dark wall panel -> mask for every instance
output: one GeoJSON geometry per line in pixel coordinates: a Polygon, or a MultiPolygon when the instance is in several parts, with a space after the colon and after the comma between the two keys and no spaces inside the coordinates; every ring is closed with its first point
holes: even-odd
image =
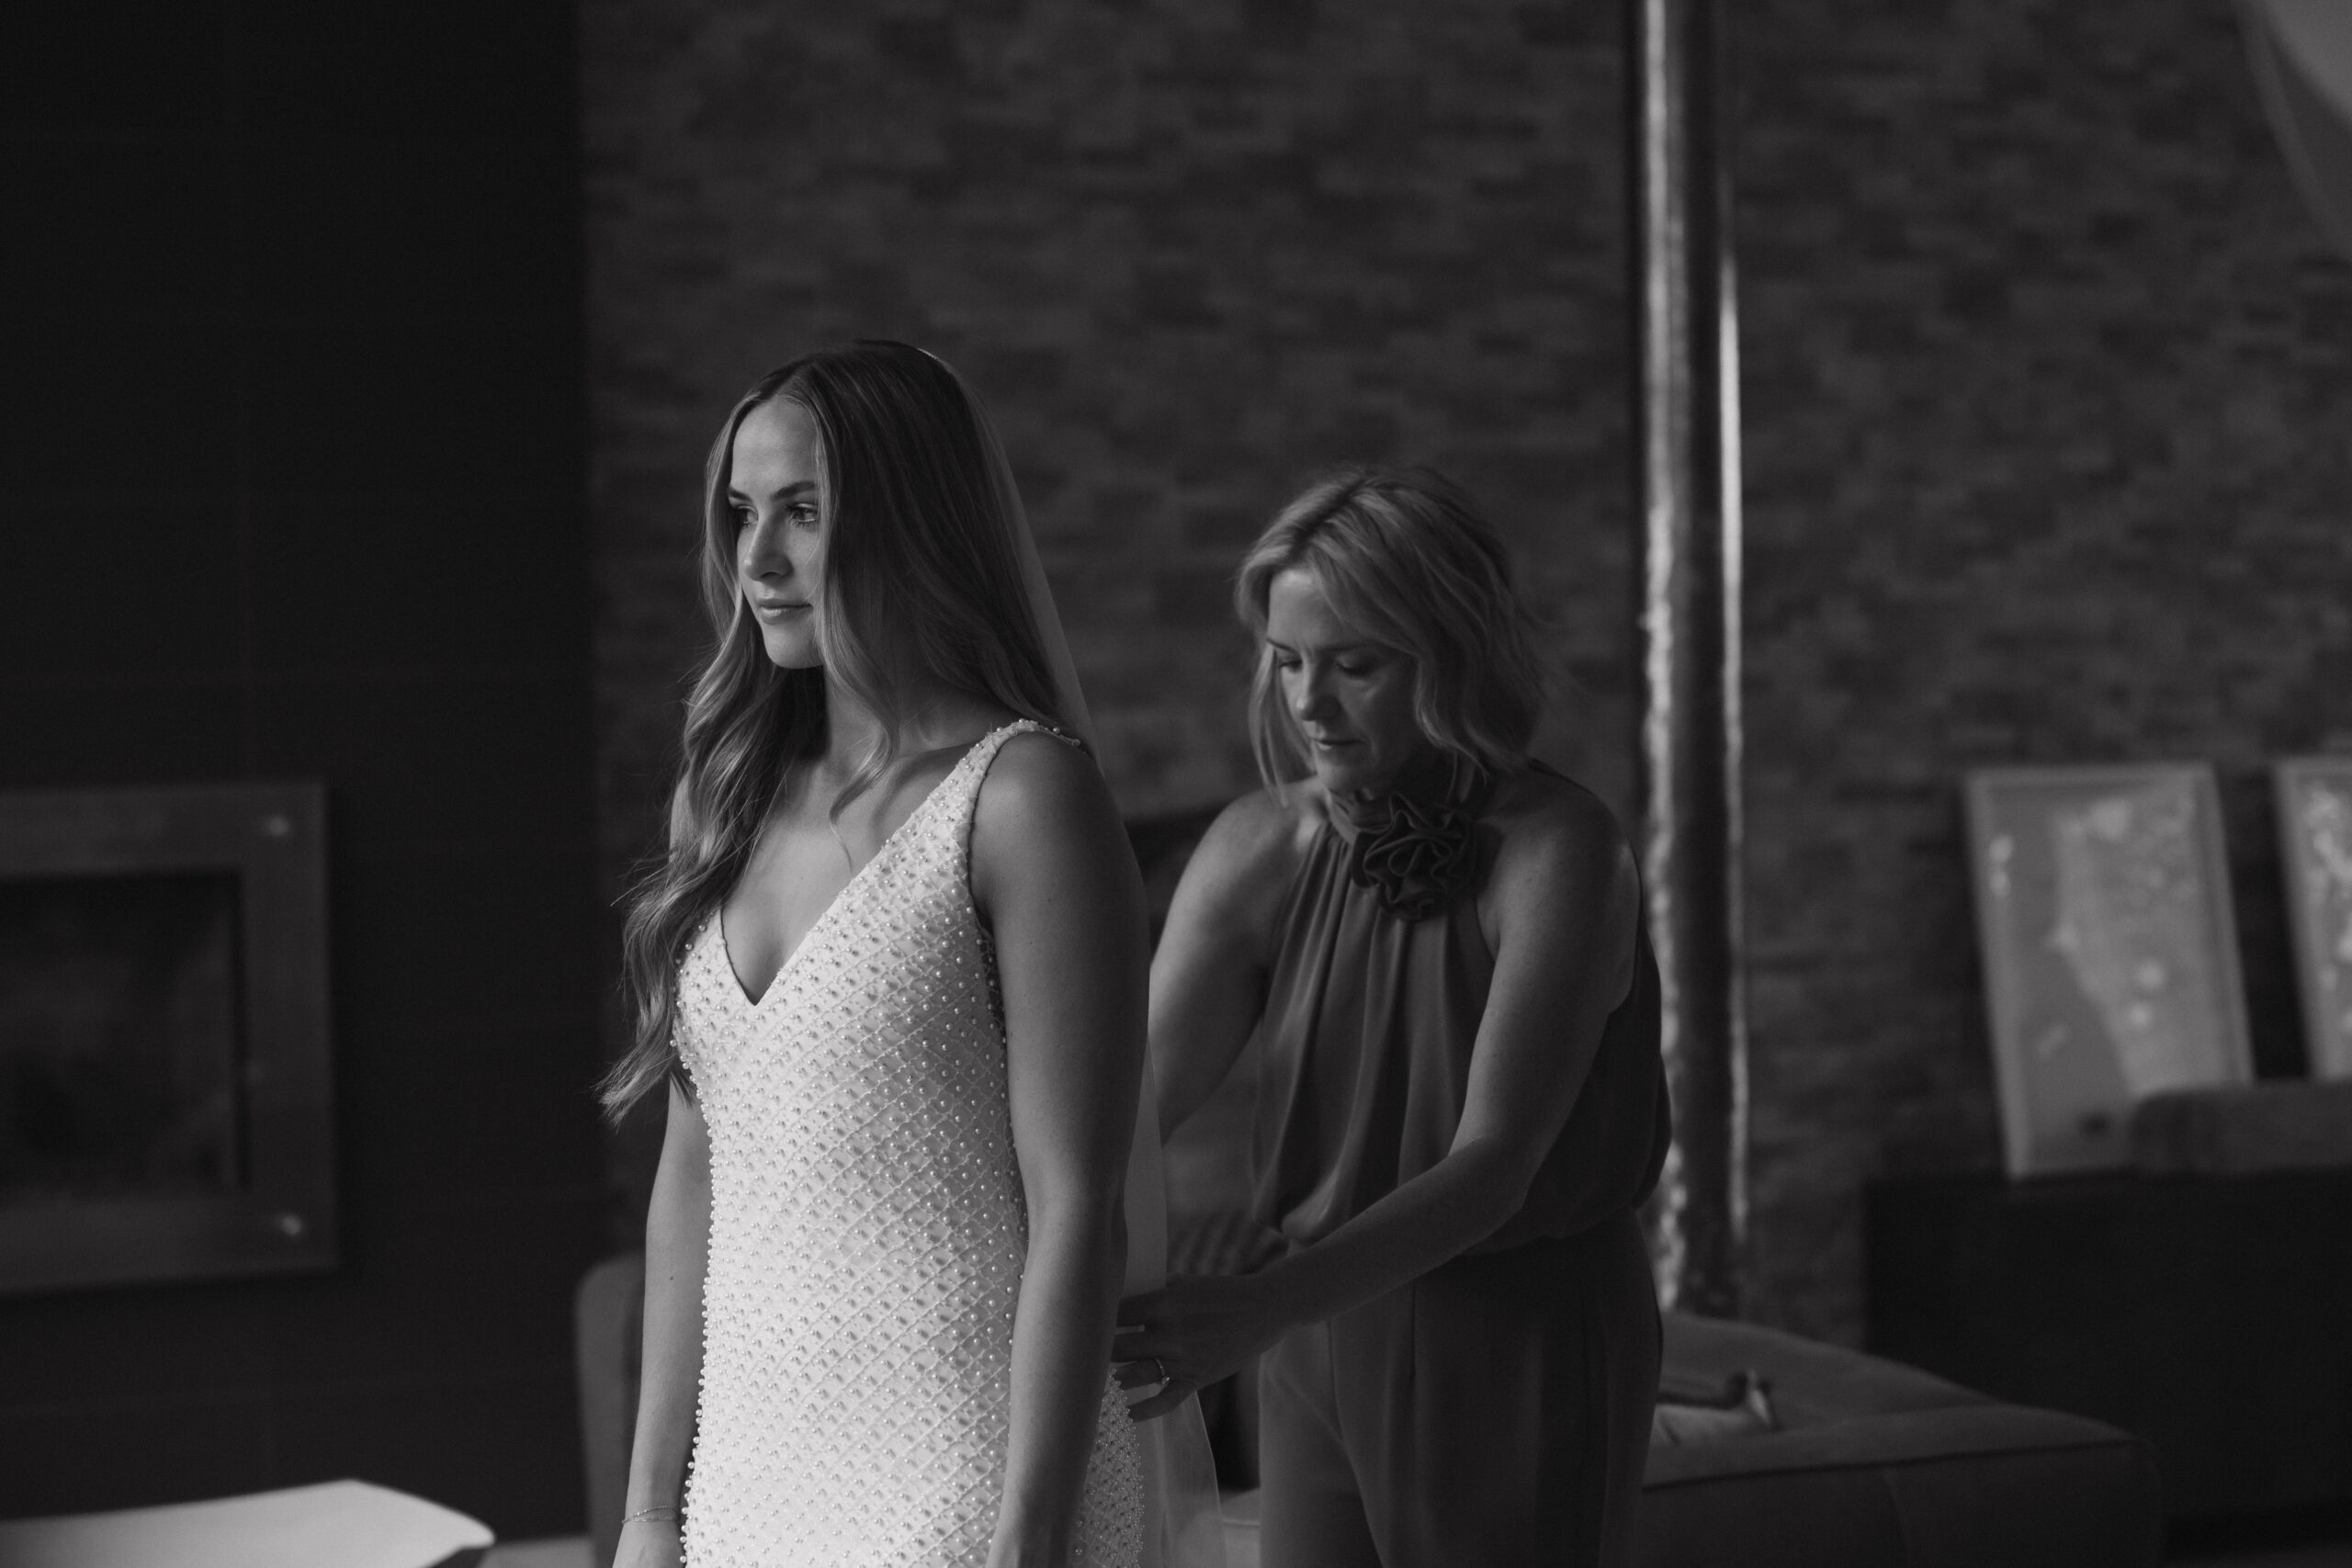
{"type": "Polygon", "coordinates": [[[581,1506],[568,1315],[571,1289],[608,1229],[591,1104],[596,999],[572,22],[568,4],[379,7],[175,0],[167,5],[6,7],[0,38],[0,788],[318,776],[330,784],[334,978],[345,1264],[329,1275],[0,1300],[0,1515],[136,1505],[351,1475],[417,1489],[519,1535],[578,1529],[581,1506]]]}

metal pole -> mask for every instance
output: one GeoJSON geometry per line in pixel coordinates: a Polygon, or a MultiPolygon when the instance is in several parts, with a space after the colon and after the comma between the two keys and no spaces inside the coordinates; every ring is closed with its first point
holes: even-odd
{"type": "Polygon", "coordinates": [[[1746,1060],[1739,974],[1740,749],[1739,665],[1740,517],[1736,296],[1730,233],[1720,0],[1629,0],[1634,78],[1642,581],[1639,618],[1644,650],[1643,857],[1650,930],[1663,977],[1665,1049],[1677,1137],[1651,1213],[1660,1291],[1668,1304],[1721,1315],[1737,1312],[1739,1256],[1745,1229],[1746,1060]]]}

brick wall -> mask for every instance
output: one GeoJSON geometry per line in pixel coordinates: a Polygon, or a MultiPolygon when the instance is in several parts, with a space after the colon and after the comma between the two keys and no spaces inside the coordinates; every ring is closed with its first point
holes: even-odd
{"type": "Polygon", "coordinates": [[[1293,0],[794,6],[709,0],[651,7],[589,0],[583,20],[602,825],[612,875],[650,846],[678,723],[679,680],[704,639],[689,573],[699,463],[726,407],[759,373],[805,346],[854,335],[899,335],[949,357],[987,398],[1013,456],[1102,733],[1103,761],[1125,809],[1148,814],[1225,798],[1252,780],[1240,717],[1248,650],[1227,608],[1230,568],[1256,529],[1306,476],[1341,459],[1436,462],[1484,497],[1515,542],[1559,662],[1585,690],[1555,716],[1546,749],[1620,803],[1628,795],[1631,679],[1621,55],[1615,8],[1558,3],[1315,6],[1293,0]]]}
{"type": "Polygon", "coordinates": [[[2352,274],[2301,210],[2259,113],[2232,14],[2223,0],[2143,0],[2120,7],[2008,0],[1878,7],[1758,0],[1736,8],[1749,545],[1747,679],[1754,1218],[1750,1310],[1768,1319],[1850,1341],[1861,1333],[1859,1185],[1876,1170],[1993,1167],[1999,1146],[1962,856],[1958,774],[1978,764],[2205,757],[2222,767],[2257,1055],[2267,1072],[2301,1070],[2262,765],[2276,755],[2352,747],[2352,274]]]}

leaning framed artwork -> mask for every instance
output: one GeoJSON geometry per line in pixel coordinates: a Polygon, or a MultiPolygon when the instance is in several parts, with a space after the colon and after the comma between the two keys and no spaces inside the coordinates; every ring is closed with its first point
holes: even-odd
{"type": "Polygon", "coordinates": [[[1973,886],[2007,1169],[2014,1178],[2052,1175],[2129,1165],[2131,1106],[2161,1090],[2251,1081],[2250,1053],[2217,790],[2211,769],[2198,763],[1986,769],[1967,775],[1966,798],[1973,886]]]}
{"type": "Polygon", "coordinates": [[[2352,1078],[2352,757],[2295,759],[2278,763],[2273,773],[2282,872],[2290,908],[2309,1069],[2313,1078],[2352,1078]]]}

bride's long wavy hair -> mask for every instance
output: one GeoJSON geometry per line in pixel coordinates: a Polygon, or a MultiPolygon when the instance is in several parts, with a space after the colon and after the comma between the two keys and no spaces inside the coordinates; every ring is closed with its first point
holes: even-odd
{"type": "Polygon", "coordinates": [[[900,682],[911,677],[978,696],[1027,717],[1066,728],[1045,644],[1024,583],[1017,491],[984,412],[954,372],[928,354],[902,344],[870,340],[809,353],[763,377],[729,412],[707,463],[700,579],[716,641],[687,697],[681,765],[670,803],[667,850],[632,889],[624,928],[624,988],[634,1020],[633,1043],[599,1088],[607,1113],[616,1119],[680,1066],[673,1041],[679,966],[687,942],[740,876],[790,765],[822,750],[828,677],[881,720],[878,739],[831,806],[832,815],[886,774],[897,758],[900,682]],[[737,581],[737,525],[729,495],[733,440],[748,412],[779,398],[806,408],[818,426],[826,537],[822,610],[816,620],[821,667],[788,671],[771,663],[737,581]]]}

